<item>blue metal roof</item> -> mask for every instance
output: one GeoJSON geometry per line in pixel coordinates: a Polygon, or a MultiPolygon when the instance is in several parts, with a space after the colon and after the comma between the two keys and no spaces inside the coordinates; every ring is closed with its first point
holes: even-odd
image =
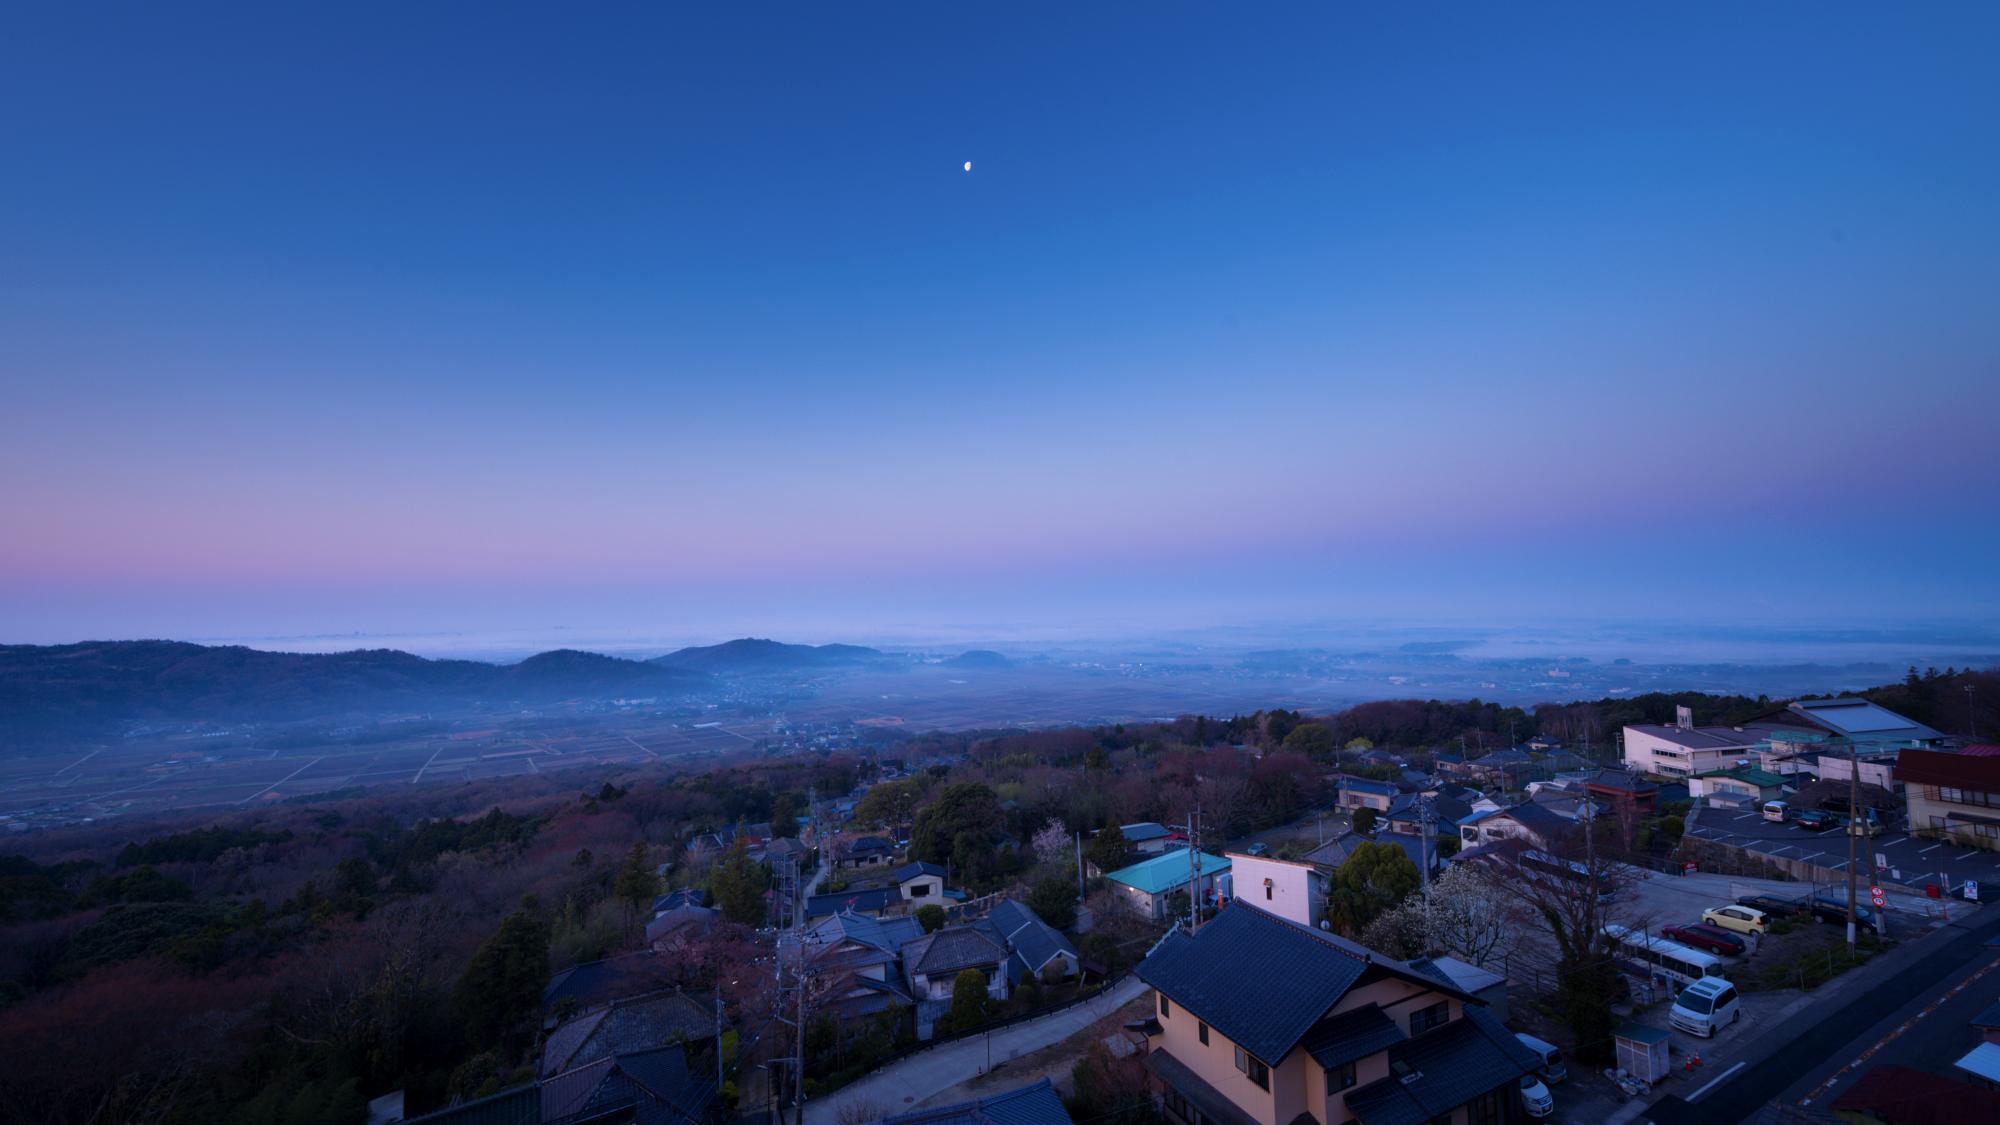
{"type": "Polygon", "coordinates": [[[1202,1020],[1268,1064],[1277,1065],[1368,968],[1369,963],[1302,927],[1238,901],[1223,910],[1192,938],[1177,930],[1169,934],[1139,966],[1136,974],[1196,1018],[1202,1020]]]}
{"type": "Polygon", "coordinates": [[[1361,778],[1343,777],[1340,782],[1340,788],[1344,791],[1352,791],[1393,797],[1401,791],[1392,782],[1378,781],[1361,778]]]}
{"type": "MultiPolygon", "coordinates": [[[[1109,873],[1106,878],[1151,894],[1163,893],[1188,884],[1191,879],[1191,861],[1184,848],[1157,856],[1109,873]]],[[[1207,877],[1230,869],[1231,860],[1208,853],[1200,853],[1200,876],[1207,877]]]]}

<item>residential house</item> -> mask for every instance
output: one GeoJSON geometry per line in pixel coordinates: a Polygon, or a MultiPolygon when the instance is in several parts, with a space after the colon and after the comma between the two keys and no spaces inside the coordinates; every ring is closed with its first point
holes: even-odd
{"type": "Polygon", "coordinates": [[[1620,814],[1647,817],[1655,815],[1661,802],[1661,787],[1641,776],[1630,772],[1606,769],[1599,772],[1584,783],[1584,789],[1591,796],[1620,814]]]}
{"type": "Polygon", "coordinates": [[[888,1116],[882,1119],[881,1125],[1074,1125],[1062,1100],[1045,1075],[1032,1085],[975,1100],[888,1116]]]}
{"type": "Polygon", "coordinates": [[[899,885],[856,888],[813,895],[807,898],[805,906],[805,917],[810,920],[842,913],[851,913],[875,916],[903,912],[907,902],[899,885]]]}
{"type": "Polygon", "coordinates": [[[1417,795],[1405,795],[1392,804],[1385,817],[1387,830],[1392,833],[1407,835],[1418,835],[1424,831],[1423,824],[1424,819],[1423,802],[1429,803],[1429,831],[1431,835],[1456,835],[1456,826],[1458,822],[1472,815],[1471,806],[1463,801],[1448,797],[1423,798],[1417,795]]]}
{"type": "Polygon", "coordinates": [[[927,862],[911,862],[895,870],[891,875],[903,900],[912,908],[929,903],[941,903],[945,896],[946,869],[940,865],[927,862]]]}
{"type": "Polygon", "coordinates": [[[613,1055],[650,1050],[666,1044],[700,1044],[718,1035],[718,1016],[710,1002],[691,998],[676,988],[617,1000],[580,1012],[557,1025],[544,1039],[540,1072],[546,1078],[613,1055]]]}
{"type": "Polygon", "coordinates": [[[872,835],[859,837],[847,843],[840,851],[837,866],[846,869],[885,865],[893,861],[896,849],[895,842],[885,837],[872,835]]]}
{"type": "Polygon", "coordinates": [[[1155,989],[1156,1017],[1145,1024],[1149,1066],[1165,1085],[1167,1116],[1186,1125],[1220,1122],[1274,1125],[1310,1121],[1381,1125],[1437,1121],[1514,1121],[1520,1117],[1519,1079],[1535,1070],[1539,1061],[1472,995],[1433,968],[1399,960],[1291,922],[1239,899],[1192,935],[1171,931],[1137,968],[1138,976],[1155,989]]]}
{"type": "MultiPolygon", "coordinates": [[[[1434,840],[1427,844],[1422,836],[1386,833],[1373,838],[1349,830],[1302,855],[1301,860],[1318,868],[1328,879],[1362,844],[1375,843],[1391,845],[1401,848],[1421,872],[1427,859],[1433,874],[1441,869],[1443,858],[1434,840]]],[[[1236,891],[1240,898],[1245,892],[1239,885],[1236,891]]]]}
{"type": "Polygon", "coordinates": [[[1977,847],[2000,850],[2000,758],[1966,755],[1910,748],[1899,755],[1894,778],[1903,784],[1907,827],[1913,834],[1948,838],[1977,847]]]}
{"type": "Polygon", "coordinates": [[[995,903],[984,921],[985,928],[1000,937],[1010,954],[1010,975],[1016,982],[1031,977],[1052,981],[1075,975],[1079,969],[1079,959],[1076,949],[1062,933],[1046,923],[1028,906],[1010,899],[1002,899],[995,903]]]}
{"type": "Polygon", "coordinates": [[[937,1020],[948,1014],[958,977],[969,970],[979,973],[984,979],[988,996],[996,1000],[1006,1000],[1011,987],[1010,954],[1003,941],[984,925],[949,926],[911,940],[902,950],[906,986],[916,1002],[916,1032],[919,1039],[930,1039],[937,1020]]]}
{"type": "Polygon", "coordinates": [[[764,861],[774,862],[789,860],[798,865],[800,870],[804,871],[812,849],[800,840],[793,837],[776,837],[762,844],[760,848],[752,849],[752,857],[764,861]]]}
{"type": "Polygon", "coordinates": [[[1324,868],[1308,859],[1297,861],[1230,853],[1232,894],[1237,898],[1246,899],[1261,909],[1308,927],[1317,926],[1324,914],[1329,867],[1324,868]]]}
{"type": "Polygon", "coordinates": [[[1185,845],[1185,837],[1162,825],[1151,821],[1119,826],[1119,830],[1140,856],[1154,856],[1185,845]]]}
{"type": "Polygon", "coordinates": [[[719,910],[683,900],[678,904],[656,912],[645,928],[646,939],[649,946],[706,933],[721,916],[719,910]]]}
{"type": "Polygon", "coordinates": [[[909,1004],[913,1001],[901,969],[903,948],[923,935],[921,924],[913,917],[878,918],[844,911],[813,922],[802,937],[802,944],[815,972],[816,1004],[842,1021],[909,1004]]]}
{"type": "Polygon", "coordinates": [[[1779,798],[1784,791],[1785,777],[1753,767],[1737,767],[1726,771],[1719,771],[1697,775],[1689,781],[1690,792],[1694,797],[1730,799],[1739,804],[1757,805],[1779,798]]]}
{"type": "Polygon", "coordinates": [[[1534,801],[1528,801],[1499,811],[1475,815],[1460,825],[1459,833],[1463,847],[1476,847],[1506,839],[1521,840],[1536,848],[1547,850],[1557,841],[1574,830],[1574,823],[1534,801]]]}
{"type": "Polygon", "coordinates": [[[1220,877],[1230,870],[1231,860],[1204,852],[1192,857],[1186,848],[1150,858],[1106,874],[1106,878],[1127,904],[1146,917],[1158,921],[1168,918],[1168,900],[1175,891],[1187,893],[1192,885],[1194,894],[1204,902],[1214,899],[1220,877]]]}
{"type": "Polygon", "coordinates": [[[1486,1004],[1486,1011],[1495,1018],[1504,1021],[1509,1017],[1507,978],[1496,971],[1448,956],[1440,956],[1412,962],[1414,966],[1428,965],[1444,975],[1464,991],[1471,994],[1486,1004]]]}
{"type": "Polygon", "coordinates": [[[541,1125],[578,1125],[630,1121],[641,1125],[690,1125],[711,1120],[715,1088],[712,1079],[691,1071],[682,1050],[677,1045],[615,1054],[541,1080],[539,1085],[541,1125]]]}
{"type": "Polygon", "coordinates": [[[1350,810],[1369,808],[1379,812],[1387,812],[1400,791],[1395,783],[1344,775],[1337,777],[1339,789],[1338,803],[1341,808],[1350,810]]]}
{"type": "Polygon", "coordinates": [[[1910,1067],[1895,1065],[1876,1065],[1863,1072],[1853,1085],[1826,1106],[1838,1120],[1853,1122],[1887,1122],[1943,1125],[1947,1123],[2000,1121],[2000,1092],[1910,1067]]]}
{"type": "Polygon", "coordinates": [[[1500,750],[1465,762],[1461,768],[1461,775],[1471,777],[1484,784],[1511,791],[1521,789],[1535,772],[1536,764],[1531,754],[1523,749],[1512,748],[1500,750]]]}
{"type": "Polygon", "coordinates": [[[616,1122],[656,1125],[700,1125],[720,1119],[714,1103],[715,1088],[712,1080],[691,1069],[680,1046],[664,1046],[607,1056],[541,1079],[408,1120],[410,1125],[606,1125],[616,1122]]]}

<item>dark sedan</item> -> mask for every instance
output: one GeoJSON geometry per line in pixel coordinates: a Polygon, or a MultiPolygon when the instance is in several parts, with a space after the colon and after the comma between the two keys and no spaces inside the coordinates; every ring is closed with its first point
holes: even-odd
{"type": "Polygon", "coordinates": [[[1670,925],[1662,927],[1661,936],[1671,940],[1716,954],[1728,956],[1742,955],[1746,948],[1745,943],[1735,934],[1709,924],[1696,923],[1685,925],[1670,925]]]}
{"type": "Polygon", "coordinates": [[[1770,916],[1779,917],[1798,915],[1807,912],[1807,905],[1804,899],[1790,899],[1772,895],[1754,895],[1738,898],[1737,904],[1755,908],[1770,916]]]}
{"type": "Polygon", "coordinates": [[[1798,813],[1793,819],[1797,825],[1810,831],[1822,831],[1838,827],[1844,822],[1839,815],[1822,810],[1805,810],[1798,813]]]}

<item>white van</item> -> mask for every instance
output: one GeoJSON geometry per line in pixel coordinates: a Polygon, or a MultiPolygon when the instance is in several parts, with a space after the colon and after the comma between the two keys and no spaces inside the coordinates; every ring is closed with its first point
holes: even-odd
{"type": "Polygon", "coordinates": [[[1786,821],[1788,813],[1788,803],[1782,800],[1773,800],[1765,803],[1762,807],[1762,816],[1766,821],[1782,822],[1786,821]]]}
{"type": "Polygon", "coordinates": [[[1706,977],[1690,985],[1677,996],[1669,1013],[1670,1025],[1694,1035],[1710,1037],[1734,1022],[1740,1014],[1738,995],[1732,984],[1721,977],[1706,977]]]}
{"type": "Polygon", "coordinates": [[[1516,1032],[1516,1038],[1526,1047],[1541,1059],[1539,1074],[1550,1083],[1558,1083],[1566,1080],[1566,1067],[1560,1049],[1551,1044],[1525,1033],[1516,1032]]]}

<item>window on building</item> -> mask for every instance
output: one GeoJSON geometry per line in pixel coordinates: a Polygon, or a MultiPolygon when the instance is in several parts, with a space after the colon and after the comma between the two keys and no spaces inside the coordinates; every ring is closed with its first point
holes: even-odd
{"type": "Polygon", "coordinates": [[[1264,888],[1267,901],[1272,901],[1274,892],[1272,880],[1268,879],[1264,881],[1264,888]]]}
{"type": "Polygon", "coordinates": [[[1513,1089],[1511,1084],[1484,1093],[1466,1104],[1468,1125],[1500,1125],[1510,1119],[1509,1112],[1513,1105],[1513,1089]]]}
{"type": "Polygon", "coordinates": [[[1356,1070],[1354,1062],[1349,1062],[1328,1070],[1327,1075],[1328,1086],[1329,1090],[1336,1092],[1352,1088],[1356,1083],[1356,1070]]]}
{"type": "Polygon", "coordinates": [[[1198,1020],[1198,1036],[1199,1040],[1202,1045],[1208,1045],[1209,1041],[1209,1026],[1204,1022],[1198,1020]]]}
{"type": "Polygon", "coordinates": [[[1413,1011],[1410,1018],[1410,1032],[1412,1036],[1420,1035],[1449,1021],[1449,1006],[1448,1001],[1441,1000],[1431,1005],[1413,1011]]]}
{"type": "Polygon", "coordinates": [[[1162,1018],[1168,1018],[1171,1014],[1171,1001],[1162,993],[1159,994],[1159,1013],[1162,1018]]]}
{"type": "Polygon", "coordinates": [[[1269,1090],[1269,1068],[1254,1056],[1249,1054],[1238,1045],[1234,1050],[1235,1066],[1255,1084],[1265,1090],[1269,1090]]]}
{"type": "Polygon", "coordinates": [[[909,894],[912,898],[928,896],[931,889],[928,884],[917,884],[909,887],[909,894]]]}

